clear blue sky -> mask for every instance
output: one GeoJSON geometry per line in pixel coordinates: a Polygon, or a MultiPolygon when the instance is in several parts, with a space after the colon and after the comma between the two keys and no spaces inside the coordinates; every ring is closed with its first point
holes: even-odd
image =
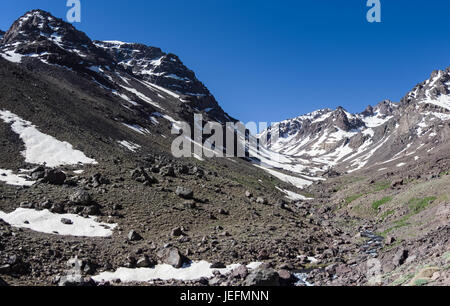
{"type": "MultiPolygon", "coordinates": [[[[375,104],[387,98],[397,101],[418,83],[429,77],[432,70],[450,67],[450,24],[448,20],[450,0],[382,0],[382,24],[369,24],[366,20],[366,0],[158,0],[131,0],[127,1],[103,0],[82,0],[82,23],[74,25],[93,39],[133,41],[160,47],[165,51],[177,54],[209,88],[226,111],[242,121],[279,121],[321,108],[342,106],[353,112],[360,112],[369,104],[375,104]]],[[[2,2],[0,13],[0,29],[6,30],[13,21],[28,10],[35,8],[47,10],[58,17],[66,18],[66,0],[16,0],[2,2]]]]}

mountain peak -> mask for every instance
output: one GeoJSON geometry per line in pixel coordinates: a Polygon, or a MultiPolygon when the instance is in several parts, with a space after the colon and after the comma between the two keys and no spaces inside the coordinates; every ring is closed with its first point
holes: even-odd
{"type": "Polygon", "coordinates": [[[18,42],[29,42],[49,40],[59,45],[64,42],[76,42],[80,44],[89,44],[91,42],[87,35],[75,29],[72,24],[68,23],[61,19],[55,17],[46,11],[40,10],[33,10],[28,12],[14,22],[10,29],[5,33],[3,44],[10,44],[18,42]]]}

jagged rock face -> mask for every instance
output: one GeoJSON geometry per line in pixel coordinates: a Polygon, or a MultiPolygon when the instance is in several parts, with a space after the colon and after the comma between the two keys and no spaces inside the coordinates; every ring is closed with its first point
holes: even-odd
{"type": "MultiPolygon", "coordinates": [[[[191,112],[202,111],[208,116],[221,122],[234,121],[222,109],[206,87],[196,78],[195,73],[186,67],[176,55],[164,53],[161,49],[140,44],[130,44],[119,42],[93,42],[86,34],[75,29],[72,25],[41,10],[33,10],[20,17],[5,34],[0,43],[0,56],[12,62],[21,63],[31,63],[37,60],[44,63],[67,68],[95,81],[113,93],[122,97],[133,104],[137,101],[144,100],[144,104],[159,104],[168,103],[161,93],[147,93],[149,84],[154,84],[170,91],[165,93],[184,105],[178,106],[182,110],[189,108],[191,112]],[[161,98],[166,101],[160,103],[161,98]]],[[[159,111],[166,108],[161,107],[159,111]]]]}
{"type": "MultiPolygon", "coordinates": [[[[182,99],[185,103],[191,103],[193,107],[213,113],[220,108],[217,102],[203,83],[198,80],[194,72],[186,67],[176,55],[163,53],[161,49],[147,46],[142,44],[128,43],[117,41],[95,41],[94,43],[100,48],[105,50],[121,68],[144,80],[171,90],[181,95],[182,99]]],[[[215,114],[219,115],[220,111],[215,114]]]]}
{"type": "Polygon", "coordinates": [[[4,31],[0,30],[0,42],[2,40],[5,33],[4,31]]]}
{"type": "Polygon", "coordinates": [[[429,154],[433,151],[441,151],[445,150],[450,130],[450,88],[450,68],[445,71],[433,72],[430,79],[418,85],[399,103],[394,103],[388,100],[383,101],[374,107],[369,106],[362,112],[358,114],[351,114],[340,107],[333,111],[326,109],[275,124],[259,136],[262,140],[268,139],[267,144],[268,149],[290,157],[306,167],[312,167],[315,173],[326,170],[331,167],[350,172],[373,166],[384,167],[393,161],[395,166],[401,167],[410,162],[417,162],[425,155],[429,154]]]}
{"type": "Polygon", "coordinates": [[[407,95],[402,99],[401,103],[405,105],[414,104],[419,109],[428,109],[432,110],[445,111],[450,109],[450,69],[434,71],[429,79],[419,84],[407,95]]]}
{"type": "Polygon", "coordinates": [[[195,73],[187,68],[176,55],[163,53],[161,49],[153,47],[149,47],[141,44],[132,44],[120,42],[106,42],[96,41],[95,44],[109,53],[114,60],[125,69],[130,71],[135,75],[140,77],[145,80],[186,95],[199,96],[210,96],[209,90],[196,78],[195,73]]]}
{"type": "Polygon", "coordinates": [[[77,30],[70,24],[43,11],[39,10],[34,10],[29,12],[14,22],[10,29],[5,33],[1,49],[2,53],[9,53],[18,54],[24,56],[38,58],[46,62],[80,70],[86,69],[93,66],[104,65],[114,66],[114,64],[103,50],[96,47],[84,33],[77,30]]]}

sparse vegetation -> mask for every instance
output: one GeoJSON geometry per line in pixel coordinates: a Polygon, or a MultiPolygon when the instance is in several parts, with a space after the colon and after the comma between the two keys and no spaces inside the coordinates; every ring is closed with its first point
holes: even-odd
{"type": "Polygon", "coordinates": [[[439,178],[440,177],[446,176],[450,174],[450,170],[446,170],[448,171],[444,171],[439,174],[439,178]]]}
{"type": "Polygon", "coordinates": [[[388,211],[387,211],[381,215],[380,219],[383,221],[388,217],[396,212],[394,210],[390,210],[388,211]]]}
{"type": "Polygon", "coordinates": [[[411,280],[414,276],[414,274],[408,274],[401,277],[394,281],[391,285],[394,286],[400,286],[411,280]]]}
{"type": "Polygon", "coordinates": [[[372,204],[372,208],[377,211],[380,207],[389,202],[394,198],[390,197],[384,197],[384,198],[378,201],[376,201],[373,203],[372,204]]]}
{"type": "Polygon", "coordinates": [[[373,191],[373,193],[382,191],[388,189],[391,185],[392,184],[388,181],[380,181],[375,183],[375,187],[373,191]]]}
{"type": "Polygon", "coordinates": [[[347,205],[358,199],[364,195],[363,193],[359,193],[361,194],[356,194],[346,198],[345,201],[347,205]]]}
{"type": "Polygon", "coordinates": [[[413,285],[416,286],[422,286],[426,285],[429,281],[425,279],[419,279],[415,280],[413,285]]]}
{"type": "MultiPolygon", "coordinates": [[[[401,219],[394,222],[394,226],[381,233],[381,236],[385,237],[391,232],[394,230],[410,225],[409,220],[414,215],[418,214],[427,208],[429,204],[436,200],[438,198],[434,197],[428,197],[423,199],[415,198],[411,199],[408,203],[409,209],[410,207],[410,212],[405,216],[401,218],[401,219]]],[[[394,211],[391,212],[394,213],[394,211]]]]}
{"type": "Polygon", "coordinates": [[[436,197],[429,197],[421,199],[415,198],[411,199],[408,204],[410,209],[411,209],[411,214],[417,214],[419,213],[428,207],[429,204],[437,199],[436,197]]]}

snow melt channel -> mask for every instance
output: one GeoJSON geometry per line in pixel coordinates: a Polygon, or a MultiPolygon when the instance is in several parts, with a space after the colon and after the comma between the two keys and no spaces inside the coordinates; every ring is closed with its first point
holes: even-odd
{"type": "Polygon", "coordinates": [[[6,110],[0,110],[0,118],[6,123],[11,125],[12,131],[19,135],[25,145],[25,149],[22,153],[25,158],[27,163],[36,164],[45,164],[49,167],[55,167],[63,165],[86,164],[97,164],[96,161],[85,156],[83,152],[73,149],[72,145],[66,142],[62,142],[49,135],[47,135],[41,132],[30,122],[24,120],[18,116],[6,110]]]}
{"type": "Polygon", "coordinates": [[[3,219],[7,223],[14,227],[20,228],[24,228],[43,233],[67,236],[84,237],[108,237],[112,235],[112,230],[117,226],[116,224],[98,223],[94,217],[85,218],[74,214],[55,214],[47,210],[37,211],[39,210],[19,208],[8,214],[0,211],[0,219],[3,219]],[[62,219],[69,219],[73,224],[63,224],[62,219]]]}

